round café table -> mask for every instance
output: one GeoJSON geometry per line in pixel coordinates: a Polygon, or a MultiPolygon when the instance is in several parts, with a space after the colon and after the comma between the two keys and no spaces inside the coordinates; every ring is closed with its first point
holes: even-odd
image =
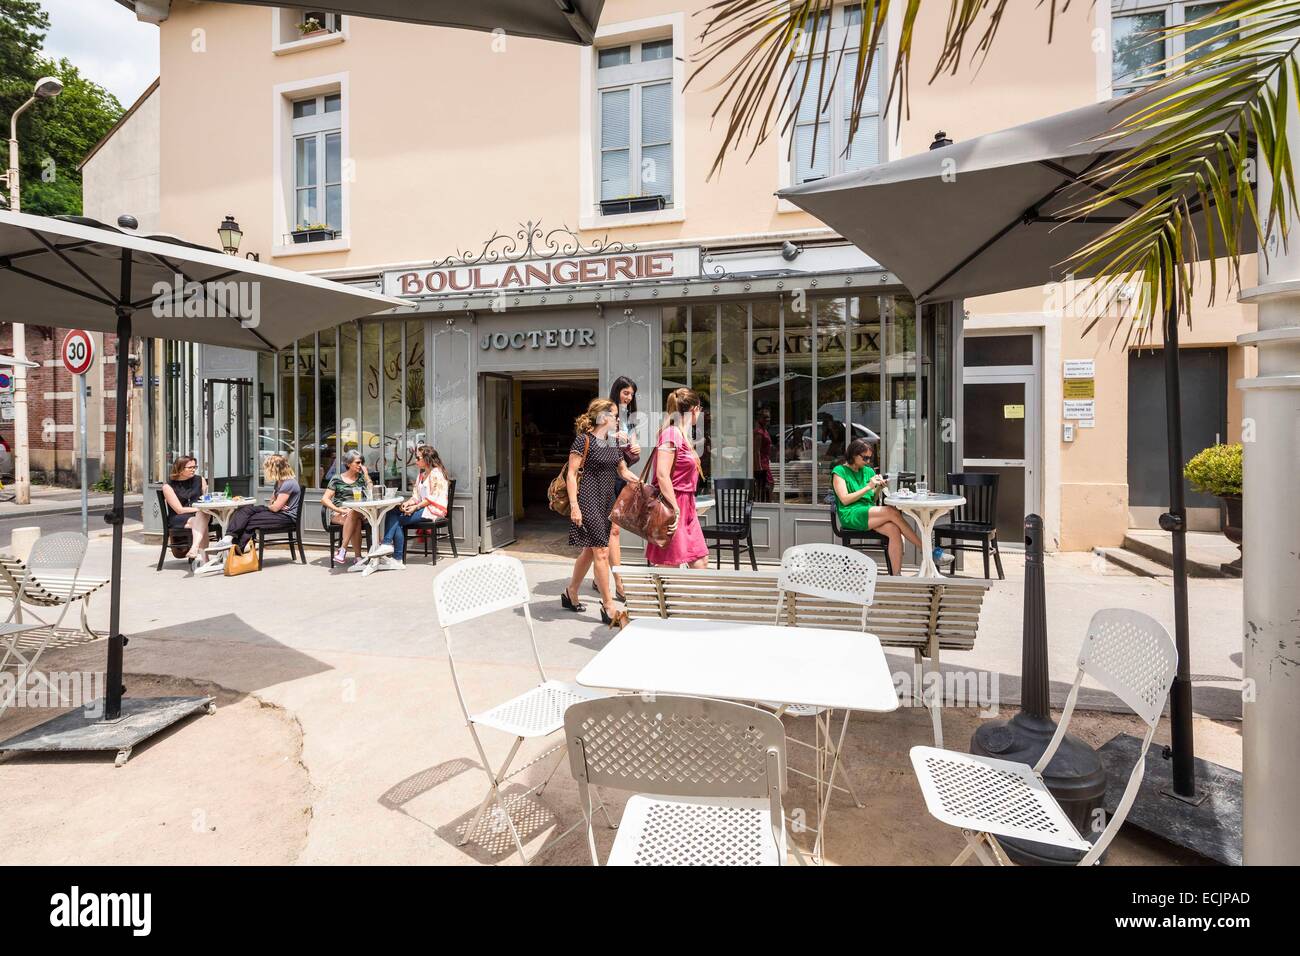
{"type": "Polygon", "coordinates": [[[907,498],[897,492],[887,496],[886,503],[910,515],[919,527],[919,535],[923,543],[920,565],[916,577],[939,577],[939,571],[933,560],[933,531],[938,519],[943,515],[966,504],[966,498],[958,495],[929,493],[923,496],[913,495],[907,498]]]}
{"type": "MultiPolygon", "coordinates": [[[[256,504],[255,498],[247,497],[226,498],[222,497],[205,500],[201,498],[192,502],[194,508],[220,523],[223,529],[228,528],[230,516],[241,507],[256,504]]],[[[211,574],[224,569],[225,553],[234,545],[218,545],[209,539],[209,545],[202,550],[204,560],[195,567],[195,575],[211,574]]]]}
{"type": "Polygon", "coordinates": [[[349,567],[347,572],[359,572],[365,577],[379,570],[395,569],[382,566],[382,559],[392,553],[392,547],[382,542],[384,531],[384,520],[388,511],[402,503],[405,499],[401,495],[378,499],[336,499],[335,504],[340,508],[358,511],[370,527],[372,545],[363,562],[349,567]]]}

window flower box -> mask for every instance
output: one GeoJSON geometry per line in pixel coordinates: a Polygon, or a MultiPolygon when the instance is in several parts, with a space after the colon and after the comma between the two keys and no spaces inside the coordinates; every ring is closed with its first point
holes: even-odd
{"type": "Polygon", "coordinates": [[[313,225],[313,226],[295,228],[290,235],[292,243],[297,244],[332,240],[338,238],[339,232],[324,225],[313,225]]]}
{"type": "Polygon", "coordinates": [[[617,199],[601,200],[599,206],[601,215],[616,215],[633,213],[650,212],[662,210],[666,207],[666,196],[657,194],[648,196],[632,197],[622,197],[617,199]]]}

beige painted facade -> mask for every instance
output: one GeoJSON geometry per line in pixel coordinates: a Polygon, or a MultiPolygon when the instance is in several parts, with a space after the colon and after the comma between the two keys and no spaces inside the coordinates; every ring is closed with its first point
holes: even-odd
{"type": "MultiPolygon", "coordinates": [[[[234,215],[244,229],[243,249],[281,266],[346,277],[477,250],[496,232],[512,233],[524,221],[573,226],[588,240],[606,237],[640,245],[757,244],[829,235],[821,223],[772,195],[791,180],[785,144],[777,139],[729,157],[720,175],[708,177],[719,139],[713,70],[676,95],[674,139],[676,209],[604,219],[594,214],[593,53],[590,49],[348,17],[331,37],[297,40],[279,11],[242,5],[176,2],[161,29],[161,229],[208,242],[223,216],[234,215]],[[340,92],[344,166],[343,235],[334,241],[291,246],[289,102],[306,94],[340,92]]],[[[1118,544],[1129,524],[1126,461],[1128,357],[1106,324],[1084,335],[1081,321],[1049,315],[1048,292],[1036,289],[966,301],[966,329],[1037,329],[1042,345],[1040,487],[1049,543],[1064,550],[1118,544]],[[1061,361],[1077,357],[1096,360],[1097,427],[1077,430],[1073,443],[1062,442],[1061,361]]],[[[1076,3],[1058,17],[1050,46],[1046,12],[1027,6],[1007,18],[989,58],[973,68],[927,83],[948,12],[945,4],[927,4],[920,16],[908,115],[885,117],[884,159],[894,159],[925,149],[938,129],[960,140],[1110,97],[1109,7],[1076,3]]],[[[707,0],[608,0],[596,45],[673,36],[675,92],[691,74],[707,0]]],[[[1233,344],[1237,335],[1254,327],[1253,309],[1221,296],[1217,307],[1198,311],[1183,343],[1227,348],[1229,438],[1240,434],[1240,401],[1230,383],[1253,372],[1253,358],[1233,344]]],[[[927,230],[942,223],[890,223],[883,227],[927,230]]]]}

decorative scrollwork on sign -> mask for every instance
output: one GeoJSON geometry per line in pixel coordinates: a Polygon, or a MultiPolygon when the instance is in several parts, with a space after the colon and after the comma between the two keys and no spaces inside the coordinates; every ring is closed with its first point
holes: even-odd
{"type": "Polygon", "coordinates": [[[433,264],[433,269],[526,260],[634,252],[637,248],[635,244],[626,244],[620,241],[610,241],[607,235],[584,244],[580,236],[566,225],[548,230],[543,229],[541,223],[530,220],[519,224],[519,228],[512,234],[497,232],[483,244],[482,249],[476,254],[463,250],[433,264]]]}

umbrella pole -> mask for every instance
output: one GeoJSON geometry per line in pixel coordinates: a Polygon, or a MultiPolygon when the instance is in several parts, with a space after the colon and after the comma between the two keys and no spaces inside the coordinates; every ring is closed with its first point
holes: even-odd
{"type": "Polygon", "coordinates": [[[1164,345],[1168,464],[1170,487],[1170,511],[1160,517],[1161,528],[1171,533],[1175,631],[1175,640],[1178,658],[1176,675],[1172,686],[1170,704],[1172,751],[1172,796],[1196,802],[1191,687],[1186,556],[1186,512],[1184,491],[1178,319],[1177,295],[1172,294],[1173,281],[1165,281],[1164,345]]]}
{"type": "MultiPolygon", "coordinates": [[[[106,517],[113,529],[110,588],[110,614],[104,720],[112,721],[120,718],[123,691],[123,654],[125,641],[120,631],[121,582],[124,509],[124,488],[126,480],[128,365],[126,358],[129,352],[131,329],[131,317],[127,308],[119,307],[117,311],[117,348],[115,414],[114,484],[112,509],[106,517]]],[[[130,256],[123,256],[123,289],[130,289],[130,256]]]]}

